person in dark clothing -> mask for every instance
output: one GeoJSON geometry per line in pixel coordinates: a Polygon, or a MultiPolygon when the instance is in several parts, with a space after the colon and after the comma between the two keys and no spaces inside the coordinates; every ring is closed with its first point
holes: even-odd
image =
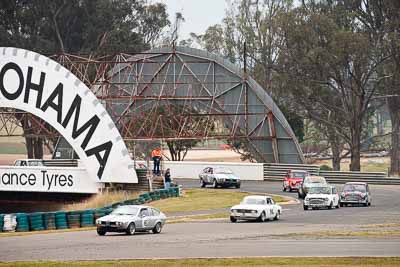
{"type": "Polygon", "coordinates": [[[165,185],[165,189],[169,189],[171,185],[171,178],[170,169],[168,168],[165,173],[164,183],[165,185]]]}
{"type": "Polygon", "coordinates": [[[151,154],[153,161],[153,174],[160,175],[160,162],[162,158],[162,152],[160,148],[156,148],[158,149],[154,149],[151,154]]]}

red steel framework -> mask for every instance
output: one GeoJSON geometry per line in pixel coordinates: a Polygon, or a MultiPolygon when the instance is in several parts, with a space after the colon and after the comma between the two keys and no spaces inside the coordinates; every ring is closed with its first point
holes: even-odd
{"type": "MultiPolygon", "coordinates": [[[[276,119],[271,108],[254,101],[250,103],[248,75],[239,75],[228,68],[222,68],[219,62],[207,58],[195,57],[171,50],[167,52],[160,51],[130,54],[125,53],[109,56],[58,54],[50,57],[68,69],[90,88],[106,108],[126,141],[164,140],[188,140],[231,139],[248,141],[250,148],[258,155],[257,160],[279,162],[278,140],[293,140],[291,129],[283,126],[284,134],[278,137],[276,131],[276,119]],[[270,142],[272,151],[264,152],[257,148],[256,140],[270,142]],[[269,158],[262,154],[270,154],[269,158]]],[[[60,134],[44,121],[28,113],[12,109],[0,108],[0,136],[23,136],[22,125],[26,136],[54,138],[60,134]]]]}

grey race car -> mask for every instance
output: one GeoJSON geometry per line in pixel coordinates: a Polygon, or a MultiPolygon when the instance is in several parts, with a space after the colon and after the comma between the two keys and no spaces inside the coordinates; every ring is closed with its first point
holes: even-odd
{"type": "Polygon", "coordinates": [[[96,220],[97,232],[100,235],[104,235],[108,232],[124,232],[129,235],[133,235],[136,231],[139,232],[151,231],[156,234],[160,233],[166,221],[166,216],[162,212],[157,209],[151,207],[139,205],[128,205],[124,206],[120,206],[114,210],[111,214],[100,218],[96,220]]]}

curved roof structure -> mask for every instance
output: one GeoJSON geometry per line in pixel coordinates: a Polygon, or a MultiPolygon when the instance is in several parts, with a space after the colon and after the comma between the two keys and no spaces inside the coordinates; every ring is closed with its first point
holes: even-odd
{"type": "Polygon", "coordinates": [[[151,50],[137,55],[121,56],[120,60],[125,63],[116,64],[107,74],[102,83],[93,88],[97,96],[102,99],[112,117],[126,140],[144,140],[151,139],[174,140],[197,139],[230,139],[242,141],[258,162],[295,163],[304,163],[304,158],[297,140],[291,128],[283,114],[265,90],[251,77],[245,77],[241,69],[222,57],[197,49],[182,47],[171,48],[165,47],[151,50]]]}

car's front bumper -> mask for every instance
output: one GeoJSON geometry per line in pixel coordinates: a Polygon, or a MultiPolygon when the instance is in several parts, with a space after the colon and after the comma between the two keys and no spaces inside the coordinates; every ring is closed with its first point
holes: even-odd
{"type": "Polygon", "coordinates": [[[257,220],[259,218],[260,214],[258,213],[245,213],[235,212],[231,212],[230,216],[235,218],[239,220],[257,220]]]}
{"type": "Polygon", "coordinates": [[[241,183],[240,181],[234,180],[221,180],[219,181],[217,180],[218,185],[223,186],[233,186],[240,185],[241,183]]]}
{"type": "Polygon", "coordinates": [[[357,199],[359,200],[351,199],[341,199],[340,202],[344,204],[368,204],[368,199],[357,199]]]}
{"type": "Polygon", "coordinates": [[[97,229],[102,231],[109,232],[125,232],[127,229],[127,227],[123,226],[111,226],[97,225],[97,229]]]}

